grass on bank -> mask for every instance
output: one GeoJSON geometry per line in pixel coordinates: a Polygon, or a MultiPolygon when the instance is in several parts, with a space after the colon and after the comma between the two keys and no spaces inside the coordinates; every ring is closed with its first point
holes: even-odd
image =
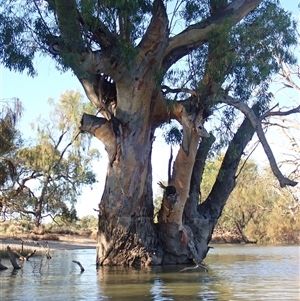
{"type": "Polygon", "coordinates": [[[37,228],[32,221],[28,220],[16,219],[9,220],[0,222],[0,235],[8,237],[25,237],[32,240],[59,240],[59,235],[76,235],[85,237],[93,239],[96,239],[97,234],[98,220],[95,216],[86,216],[77,221],[66,224],[67,223],[54,222],[42,224],[37,228]]]}

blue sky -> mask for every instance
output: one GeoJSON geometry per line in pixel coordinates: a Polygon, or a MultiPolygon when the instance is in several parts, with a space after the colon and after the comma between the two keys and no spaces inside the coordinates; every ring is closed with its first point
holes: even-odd
{"type": "MultiPolygon", "coordinates": [[[[25,109],[23,117],[20,124],[22,133],[26,136],[31,136],[30,123],[34,122],[39,115],[45,118],[49,116],[50,107],[47,102],[50,97],[58,101],[61,94],[68,90],[78,90],[85,95],[82,87],[77,79],[71,72],[61,73],[55,69],[55,62],[48,57],[36,57],[36,67],[38,74],[35,78],[31,78],[25,73],[22,74],[9,71],[1,66],[0,73],[0,99],[10,99],[15,97],[20,99],[25,109]]],[[[100,200],[103,188],[106,170],[106,156],[103,152],[103,157],[99,162],[95,162],[95,169],[99,171],[99,183],[91,190],[86,188],[78,203],[77,208],[79,216],[90,214],[97,215],[93,209],[96,208],[100,200]]],[[[162,162],[166,162],[169,154],[169,148],[164,145],[160,137],[156,142],[153,153],[153,157],[162,158],[155,168],[153,177],[159,180],[165,180],[167,173],[167,166],[162,162]],[[166,153],[165,157],[161,157],[161,149],[166,149],[166,153]]],[[[285,9],[291,11],[294,15],[299,17],[298,1],[291,0],[280,1],[285,9]]],[[[93,145],[97,147],[102,146],[99,141],[95,141],[93,145]]]]}

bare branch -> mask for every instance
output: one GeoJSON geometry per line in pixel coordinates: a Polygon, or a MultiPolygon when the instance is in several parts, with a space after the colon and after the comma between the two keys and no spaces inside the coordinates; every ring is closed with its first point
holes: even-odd
{"type": "Polygon", "coordinates": [[[72,262],[76,263],[80,268],[81,269],[81,273],[83,273],[85,269],[84,268],[80,262],[78,261],[72,260],[72,262]]]}
{"type": "Polygon", "coordinates": [[[10,247],[8,245],[7,248],[7,252],[12,265],[15,270],[20,269],[21,269],[21,266],[18,265],[20,264],[18,264],[14,255],[10,247]]]}
{"type": "Polygon", "coordinates": [[[291,180],[283,176],[277,165],[275,158],[267,140],[260,122],[259,118],[255,115],[254,111],[245,104],[233,98],[228,95],[224,95],[220,101],[229,105],[233,106],[239,110],[248,118],[256,132],[259,139],[268,158],[272,171],[279,181],[281,187],[284,187],[288,185],[293,186],[297,185],[297,182],[291,180]]]}
{"type": "Polygon", "coordinates": [[[270,110],[265,113],[262,115],[261,115],[259,119],[260,121],[267,117],[274,116],[286,116],[288,115],[300,113],[300,104],[299,106],[287,111],[279,111],[273,112],[270,110]]]}
{"type": "Polygon", "coordinates": [[[164,94],[169,93],[188,93],[192,95],[193,96],[197,96],[197,94],[195,90],[193,90],[186,88],[176,88],[174,89],[169,87],[165,85],[164,85],[161,87],[163,91],[162,91],[164,94]]]}

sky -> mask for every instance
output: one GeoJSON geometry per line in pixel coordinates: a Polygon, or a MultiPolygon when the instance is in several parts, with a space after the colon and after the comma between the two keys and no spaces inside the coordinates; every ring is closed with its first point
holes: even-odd
{"type": "MultiPolygon", "coordinates": [[[[78,91],[85,96],[84,90],[75,76],[70,72],[62,73],[55,69],[55,61],[47,57],[36,57],[35,64],[38,74],[36,77],[32,78],[25,73],[21,74],[10,71],[2,66],[0,66],[0,100],[8,100],[14,98],[19,98],[25,109],[20,125],[20,131],[29,138],[31,133],[30,124],[40,116],[43,118],[47,118],[51,109],[47,102],[49,98],[58,101],[61,94],[68,90],[74,90],[78,91]]],[[[102,157],[99,161],[94,163],[94,170],[97,170],[98,178],[98,183],[91,189],[86,187],[79,199],[76,207],[79,217],[90,214],[95,216],[98,214],[93,210],[97,207],[102,195],[106,173],[107,159],[104,149],[100,141],[95,138],[93,141],[93,147],[100,147],[102,150],[102,157]]],[[[163,181],[167,179],[167,165],[169,154],[169,147],[164,144],[162,136],[157,136],[153,148],[153,156],[154,160],[153,173],[154,182],[159,181],[163,181]]],[[[299,19],[299,12],[297,0],[282,0],[281,2],[284,8],[290,11],[299,19]]],[[[256,155],[261,158],[262,163],[268,161],[261,148],[257,148],[256,155]]]]}

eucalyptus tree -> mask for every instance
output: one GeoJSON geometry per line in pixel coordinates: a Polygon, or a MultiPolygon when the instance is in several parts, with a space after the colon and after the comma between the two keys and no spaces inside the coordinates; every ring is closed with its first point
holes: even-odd
{"type": "Polygon", "coordinates": [[[288,63],[296,63],[289,46],[296,44],[295,22],[276,0],[213,0],[195,1],[129,0],[29,1],[3,2],[0,19],[1,63],[11,69],[35,75],[33,60],[35,53],[41,52],[52,57],[63,70],[70,68],[81,83],[87,96],[102,115],[96,116],[84,114],[81,121],[81,130],[92,134],[104,143],[109,157],[105,187],[99,207],[99,223],[97,257],[97,265],[136,265],[167,264],[200,262],[206,256],[211,235],[228,197],[235,186],[235,173],[246,146],[256,132],[268,156],[272,170],[282,186],[297,184],[281,174],[261,126],[261,121],[270,108],[271,95],[268,90],[268,79],[280,69],[274,56],[288,63]],[[174,161],[172,172],[163,190],[163,201],[158,217],[158,223],[153,222],[153,203],[151,153],[157,127],[174,119],[181,124],[183,133],[181,145],[174,161]],[[227,151],[217,177],[206,200],[199,205],[199,187],[205,162],[215,140],[215,145],[227,146],[227,151]],[[241,123],[237,119],[238,112],[242,112],[246,118],[241,123]]]}
{"type": "Polygon", "coordinates": [[[55,106],[48,120],[39,119],[32,124],[32,137],[37,137],[30,144],[18,149],[12,162],[15,172],[15,176],[11,179],[9,188],[3,196],[3,203],[6,214],[13,214],[17,213],[23,215],[33,218],[36,227],[39,227],[43,219],[48,216],[54,218],[60,216],[64,219],[69,220],[76,217],[75,205],[78,198],[84,185],[92,185],[96,180],[96,176],[92,169],[92,161],[98,157],[98,151],[93,149],[87,150],[89,139],[79,136],[78,126],[80,123],[80,116],[83,111],[92,113],[95,109],[89,104],[84,104],[82,95],[79,92],[69,91],[61,95],[58,105],[50,99],[50,103],[55,106]]]}
{"type": "Polygon", "coordinates": [[[2,199],[3,194],[5,194],[7,187],[7,183],[10,179],[14,177],[15,173],[14,164],[13,166],[12,160],[17,150],[22,144],[22,140],[19,132],[17,126],[17,124],[20,119],[22,115],[23,108],[21,103],[19,99],[11,99],[9,100],[0,100],[0,215],[3,208],[4,203],[2,199]]]}

